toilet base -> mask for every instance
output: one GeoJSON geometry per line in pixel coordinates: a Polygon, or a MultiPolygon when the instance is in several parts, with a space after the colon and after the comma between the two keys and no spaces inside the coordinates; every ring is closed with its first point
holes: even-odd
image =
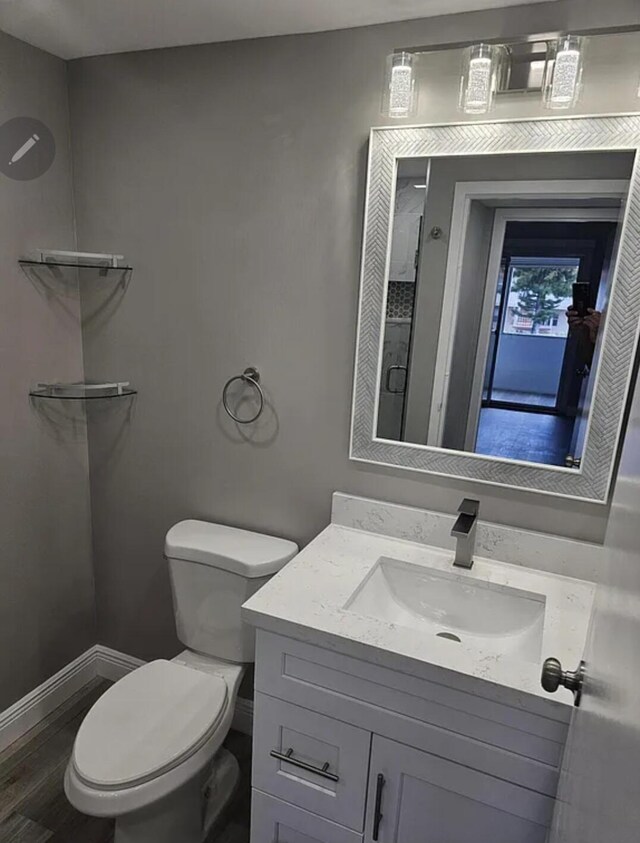
{"type": "Polygon", "coordinates": [[[230,752],[223,748],[215,756],[212,767],[207,767],[177,791],[139,811],[123,815],[116,819],[114,843],[202,843],[234,793],[238,783],[240,774],[238,762],[230,752]]]}
{"type": "Polygon", "coordinates": [[[235,793],[240,780],[240,769],[237,760],[233,754],[222,747],[216,756],[213,769],[205,789],[205,836],[209,833],[215,823],[231,800],[235,793]]]}

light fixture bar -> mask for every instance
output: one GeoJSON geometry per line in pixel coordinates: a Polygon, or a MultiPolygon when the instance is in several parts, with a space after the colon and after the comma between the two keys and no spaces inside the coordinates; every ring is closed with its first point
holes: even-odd
{"type": "MultiPolygon", "coordinates": [[[[516,34],[508,36],[481,38],[471,40],[404,47],[394,49],[394,53],[426,54],[444,51],[468,48],[480,42],[490,45],[500,45],[511,47],[539,42],[549,42],[556,41],[567,35],[566,31],[555,30],[533,34],[516,34]]],[[[572,34],[585,37],[603,35],[610,35],[640,32],[640,22],[626,25],[611,27],[572,30],[572,34]]]]}
{"type": "Polygon", "coordinates": [[[388,56],[384,90],[383,113],[392,118],[407,118],[415,114],[418,89],[413,61],[420,55],[455,50],[465,50],[458,106],[465,114],[486,114],[493,108],[497,94],[541,92],[544,106],[553,109],[569,109],[577,104],[581,92],[585,37],[589,36],[612,35],[640,32],[640,21],[628,24],[594,29],[577,30],[571,34],[555,32],[495,37],[478,42],[452,42],[429,45],[397,48],[388,56]]]}
{"type": "Polygon", "coordinates": [[[542,90],[547,63],[548,41],[533,41],[502,46],[502,58],[498,67],[497,93],[522,93],[542,90]]]}

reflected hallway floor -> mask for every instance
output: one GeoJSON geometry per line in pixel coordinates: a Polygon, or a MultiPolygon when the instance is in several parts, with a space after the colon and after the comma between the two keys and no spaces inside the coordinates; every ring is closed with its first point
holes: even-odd
{"type": "Polygon", "coordinates": [[[564,467],[566,457],[569,452],[575,419],[550,414],[525,412],[488,407],[481,409],[475,453],[564,467]]]}

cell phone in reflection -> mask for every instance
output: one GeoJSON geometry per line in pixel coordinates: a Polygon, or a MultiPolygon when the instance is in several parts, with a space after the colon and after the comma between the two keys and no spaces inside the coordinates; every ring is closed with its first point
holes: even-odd
{"type": "Polygon", "coordinates": [[[592,307],[591,300],[591,288],[589,282],[576,282],[572,284],[572,294],[573,298],[572,309],[577,311],[579,317],[584,318],[587,314],[587,309],[592,307]]]}

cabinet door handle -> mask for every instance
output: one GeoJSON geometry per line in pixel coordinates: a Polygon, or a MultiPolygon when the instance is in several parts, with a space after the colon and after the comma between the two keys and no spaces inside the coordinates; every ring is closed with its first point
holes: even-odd
{"type": "Polygon", "coordinates": [[[329,762],[325,762],[321,767],[315,766],[294,757],[292,748],[288,748],[285,754],[277,750],[270,750],[271,757],[288,763],[294,766],[322,777],[334,782],[339,782],[339,776],[329,771],[329,762]]]}
{"type": "Polygon", "coordinates": [[[384,776],[380,773],[377,777],[376,792],[375,799],[372,841],[378,841],[379,837],[379,830],[380,824],[383,818],[383,814],[381,810],[382,804],[382,794],[385,781],[384,776]]]}

